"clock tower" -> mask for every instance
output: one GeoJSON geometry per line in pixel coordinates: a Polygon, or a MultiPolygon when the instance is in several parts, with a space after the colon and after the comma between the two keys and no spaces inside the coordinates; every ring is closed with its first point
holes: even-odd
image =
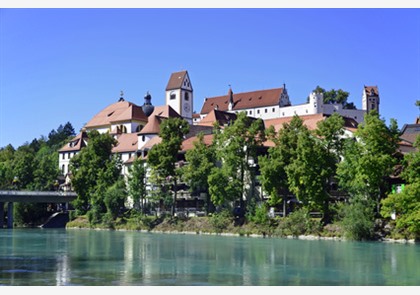
{"type": "Polygon", "coordinates": [[[193,103],[193,90],[191,82],[187,71],[179,71],[171,74],[170,78],[167,85],[165,98],[166,104],[170,106],[187,121],[192,125],[193,103]]]}

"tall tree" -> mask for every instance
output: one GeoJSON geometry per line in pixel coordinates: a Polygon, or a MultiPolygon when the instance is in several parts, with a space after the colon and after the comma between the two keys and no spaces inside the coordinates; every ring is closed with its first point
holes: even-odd
{"type": "MultiPolygon", "coordinates": [[[[239,201],[240,207],[244,213],[246,205],[244,201],[244,196],[248,203],[251,202],[254,196],[254,189],[252,186],[247,188],[246,185],[247,181],[252,182],[255,176],[254,166],[257,160],[257,153],[262,144],[265,140],[264,123],[260,118],[256,120],[246,116],[245,112],[240,112],[235,121],[231,125],[224,127],[223,132],[215,136],[215,140],[217,159],[221,162],[222,175],[229,178],[229,188],[225,188],[233,194],[232,198],[239,201]]],[[[213,192],[221,189],[210,188],[213,192]]],[[[215,176],[220,176],[220,172],[217,172],[215,176]]],[[[220,196],[212,196],[212,198],[220,198],[220,196]]],[[[216,186],[220,184],[214,183],[216,186]]],[[[213,172],[217,171],[213,169],[213,172]]]]}
{"type": "Polygon", "coordinates": [[[375,201],[377,209],[379,211],[380,200],[388,189],[386,179],[391,173],[396,161],[394,155],[397,145],[397,140],[395,126],[387,127],[384,121],[379,118],[379,114],[375,110],[365,115],[364,122],[360,124],[355,134],[357,140],[348,140],[344,150],[344,159],[339,164],[337,170],[337,174],[340,186],[352,195],[356,195],[368,197],[375,201]]]}
{"type": "Polygon", "coordinates": [[[82,214],[87,212],[88,206],[95,206],[99,211],[104,210],[103,195],[109,186],[113,185],[120,178],[121,165],[120,161],[112,155],[112,148],[116,145],[116,140],[107,133],[101,135],[98,131],[94,130],[88,133],[89,144],[70,160],[70,168],[72,175],[72,185],[79,196],[74,202],[76,209],[82,214]]]}
{"type": "Polygon", "coordinates": [[[164,120],[163,120],[160,126],[160,130],[159,135],[162,139],[161,143],[154,146],[148,153],[147,162],[150,166],[155,177],[166,179],[172,184],[173,190],[173,198],[171,212],[172,216],[174,216],[177,196],[177,187],[179,176],[176,170],[176,163],[178,159],[178,155],[185,135],[189,132],[189,126],[188,122],[180,118],[169,118],[164,120]]]}
{"type": "Polygon", "coordinates": [[[381,213],[383,217],[388,218],[394,213],[396,216],[396,227],[401,230],[405,230],[416,238],[420,238],[420,136],[418,136],[414,145],[415,150],[409,153],[404,156],[402,178],[407,182],[401,192],[396,192],[391,194],[386,198],[382,200],[382,204],[381,213]]]}
{"type": "Polygon", "coordinates": [[[144,213],[145,205],[145,200],[147,192],[146,189],[146,174],[145,161],[140,158],[136,158],[132,165],[129,169],[129,174],[127,184],[128,188],[128,192],[132,199],[134,204],[134,208],[139,209],[144,213]]]}
{"type": "Polygon", "coordinates": [[[213,144],[207,145],[204,141],[204,137],[203,133],[198,133],[197,140],[193,143],[194,147],[193,149],[187,151],[185,156],[187,164],[183,168],[183,177],[188,184],[190,188],[190,192],[202,192],[206,193],[207,197],[206,203],[207,211],[208,213],[210,211],[211,205],[209,190],[208,178],[212,170],[215,166],[215,152],[213,144]]]}
{"type": "Polygon", "coordinates": [[[273,127],[267,130],[267,137],[274,143],[274,146],[268,149],[268,154],[259,157],[259,163],[261,175],[260,179],[264,190],[269,194],[269,204],[273,207],[283,202],[283,208],[284,216],[286,216],[286,209],[287,195],[290,194],[287,174],[285,169],[293,160],[296,156],[298,134],[302,131],[306,129],[301,118],[296,114],[289,123],[284,123],[281,129],[276,133],[273,127]]]}

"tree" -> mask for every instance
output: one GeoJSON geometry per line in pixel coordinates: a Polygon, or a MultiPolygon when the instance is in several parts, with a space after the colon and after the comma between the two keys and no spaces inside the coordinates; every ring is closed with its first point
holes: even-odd
{"type": "Polygon", "coordinates": [[[397,140],[395,126],[387,127],[384,121],[379,118],[379,114],[375,111],[372,111],[365,115],[364,122],[359,125],[358,129],[355,133],[357,140],[350,139],[346,142],[344,150],[344,159],[339,164],[337,170],[337,176],[341,187],[352,195],[356,195],[368,197],[375,201],[378,213],[379,211],[380,200],[388,189],[386,179],[391,173],[396,161],[394,155],[397,145],[397,140]]]}
{"type": "Polygon", "coordinates": [[[52,129],[48,136],[48,145],[52,147],[56,147],[61,146],[64,142],[65,141],[74,136],[75,136],[75,132],[73,127],[71,123],[67,122],[64,126],[60,124],[57,130],[52,129]]]}
{"type": "MultiPolygon", "coordinates": [[[[215,144],[217,160],[220,161],[222,171],[217,173],[215,169],[211,170],[215,173],[214,178],[218,178],[222,175],[229,179],[229,187],[224,189],[218,188],[212,188],[210,185],[210,190],[214,192],[216,191],[225,190],[233,194],[231,199],[239,200],[241,210],[245,213],[246,207],[244,200],[244,196],[248,203],[253,202],[254,192],[254,186],[246,187],[246,183],[253,183],[255,176],[254,166],[257,160],[257,155],[258,149],[262,147],[262,143],[265,141],[264,122],[260,119],[256,120],[246,116],[245,112],[240,112],[235,120],[231,125],[224,127],[223,131],[215,134],[215,144]]],[[[211,198],[221,199],[222,195],[218,196],[212,195],[211,198]]],[[[212,183],[217,186],[222,184],[212,183]]]]}
{"type": "Polygon", "coordinates": [[[13,167],[12,167],[14,159],[15,150],[13,146],[9,144],[5,147],[0,149],[0,189],[10,189],[12,185],[14,175],[13,174],[13,167]]]}
{"type": "Polygon", "coordinates": [[[407,182],[401,192],[396,192],[391,194],[386,198],[382,200],[381,215],[386,218],[390,218],[392,214],[396,214],[396,228],[402,230],[406,230],[416,238],[420,238],[420,136],[418,136],[414,145],[415,149],[413,152],[409,153],[404,156],[403,165],[402,179],[407,182]]]}
{"type": "Polygon", "coordinates": [[[189,132],[189,126],[188,122],[181,118],[170,118],[163,120],[160,126],[160,130],[159,135],[162,139],[161,143],[156,145],[149,151],[147,161],[151,168],[154,175],[157,179],[165,179],[172,184],[173,198],[171,213],[174,217],[177,194],[177,186],[179,175],[176,170],[176,164],[184,136],[189,132]]]}
{"type": "Polygon", "coordinates": [[[144,213],[145,205],[145,200],[147,191],[146,190],[146,176],[145,161],[140,158],[136,158],[132,165],[129,169],[129,174],[127,183],[128,189],[129,194],[133,200],[134,204],[134,208],[141,209],[141,212],[144,213]]]}
{"type": "Polygon", "coordinates": [[[72,184],[79,197],[74,202],[75,208],[82,214],[87,212],[89,206],[92,206],[98,213],[102,213],[105,209],[103,201],[103,196],[108,188],[112,185],[120,178],[121,164],[119,159],[112,155],[112,148],[116,145],[116,140],[107,133],[101,135],[98,131],[94,130],[88,133],[89,144],[70,160],[70,168],[72,175],[72,184]]]}
{"type": "Polygon", "coordinates": [[[210,212],[210,207],[211,203],[209,191],[209,187],[208,178],[211,173],[211,171],[215,166],[215,153],[214,146],[205,144],[203,132],[197,135],[197,140],[193,143],[194,147],[193,149],[187,151],[185,157],[187,164],[183,168],[183,177],[189,185],[191,193],[196,192],[202,192],[206,193],[207,197],[206,203],[207,207],[207,212],[210,212]]]}
{"type": "Polygon", "coordinates": [[[261,175],[260,179],[264,190],[269,194],[269,203],[271,206],[275,206],[283,202],[283,208],[284,216],[286,216],[286,208],[287,196],[289,193],[289,187],[287,174],[285,169],[292,161],[296,156],[297,143],[298,139],[298,135],[301,131],[306,129],[301,118],[296,114],[289,123],[284,123],[281,129],[276,134],[274,128],[269,128],[266,133],[269,139],[273,141],[275,147],[269,147],[267,155],[263,155],[259,157],[259,163],[261,175]]]}
{"type": "MultiPolygon", "coordinates": [[[[351,103],[347,102],[348,96],[349,96],[349,92],[347,92],[341,89],[336,90],[334,89],[327,91],[319,86],[318,86],[312,91],[314,92],[323,94],[323,100],[324,104],[342,104],[344,109],[356,109],[355,105],[351,102],[351,103]]],[[[307,99],[309,102],[309,97],[307,99]]]]}

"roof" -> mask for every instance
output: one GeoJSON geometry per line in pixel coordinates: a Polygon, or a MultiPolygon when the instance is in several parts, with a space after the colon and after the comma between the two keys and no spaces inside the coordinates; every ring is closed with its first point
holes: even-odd
{"type": "MultiPolygon", "coordinates": [[[[181,150],[184,152],[190,150],[194,148],[194,142],[197,141],[198,141],[198,136],[194,136],[187,139],[182,142],[181,150]]],[[[204,135],[203,138],[204,144],[209,145],[213,142],[213,134],[206,134],[208,135],[204,135]]]]}
{"type": "Polygon", "coordinates": [[[124,133],[117,136],[117,143],[115,147],[112,150],[113,153],[134,152],[138,151],[137,150],[138,144],[138,137],[136,133],[124,133]]]}
{"type": "Polygon", "coordinates": [[[59,152],[66,152],[79,151],[84,147],[86,146],[86,142],[88,139],[87,133],[84,131],[83,131],[69,141],[69,143],[68,143],[59,150],[59,152]]]}
{"type": "Polygon", "coordinates": [[[155,145],[161,143],[162,140],[163,139],[158,136],[155,136],[145,143],[141,149],[142,150],[149,150],[155,145]]]}
{"type": "Polygon", "coordinates": [[[141,108],[133,103],[123,100],[121,100],[108,106],[95,115],[84,127],[89,128],[104,126],[110,125],[115,122],[132,121],[138,121],[147,122],[147,117],[141,108]]]}
{"type": "MultiPolygon", "coordinates": [[[[325,114],[319,113],[320,114],[304,115],[298,117],[303,120],[303,124],[309,128],[307,129],[313,130],[317,129],[318,122],[323,121],[330,116],[325,114]]],[[[269,128],[270,126],[274,126],[276,133],[282,128],[284,123],[289,123],[294,117],[284,117],[282,118],[268,119],[264,120],[265,128],[269,128]]],[[[344,121],[344,128],[352,132],[354,132],[357,130],[358,124],[353,118],[343,117],[344,121]]]]}
{"type": "Polygon", "coordinates": [[[376,86],[364,86],[364,89],[367,94],[370,94],[372,91],[373,89],[373,93],[375,96],[379,96],[379,94],[378,87],[376,86]]]}
{"type": "Polygon", "coordinates": [[[206,126],[213,126],[214,122],[219,122],[220,126],[223,126],[235,120],[236,120],[237,116],[235,113],[231,113],[223,111],[213,109],[201,120],[197,123],[197,125],[206,126]]]}
{"type": "Polygon", "coordinates": [[[160,130],[160,126],[161,120],[159,117],[152,115],[154,116],[150,116],[149,119],[148,123],[144,126],[138,134],[143,134],[141,135],[150,134],[159,134],[160,130]]]}
{"type": "Polygon", "coordinates": [[[168,105],[163,105],[165,106],[161,106],[155,107],[155,108],[152,114],[148,117],[148,121],[147,123],[138,134],[158,134],[160,131],[160,125],[163,118],[182,118],[175,110],[168,105]]]}
{"type": "MultiPolygon", "coordinates": [[[[299,118],[303,120],[303,124],[307,126],[309,130],[315,130],[317,127],[317,123],[324,120],[325,118],[324,114],[320,113],[321,114],[305,115],[299,116],[299,118]]],[[[270,126],[274,126],[276,132],[277,132],[282,128],[284,123],[289,123],[292,121],[293,117],[285,117],[281,118],[269,119],[264,120],[265,128],[269,128],[270,126]]]]}
{"type": "MultiPolygon", "coordinates": [[[[280,97],[283,91],[283,88],[274,88],[276,89],[260,90],[255,91],[233,94],[233,110],[238,110],[270,106],[278,105],[280,97]]],[[[206,98],[200,113],[205,114],[216,108],[222,111],[228,111],[229,99],[231,90],[230,88],[228,94],[221,96],[206,98]]]]}
{"type": "Polygon", "coordinates": [[[183,81],[185,80],[185,76],[188,75],[186,70],[178,72],[176,72],[171,74],[170,78],[167,85],[166,90],[180,89],[183,85],[183,81]]]}
{"type": "Polygon", "coordinates": [[[409,143],[414,144],[416,140],[417,136],[419,136],[420,134],[420,124],[405,124],[402,129],[401,131],[400,138],[409,143]]]}

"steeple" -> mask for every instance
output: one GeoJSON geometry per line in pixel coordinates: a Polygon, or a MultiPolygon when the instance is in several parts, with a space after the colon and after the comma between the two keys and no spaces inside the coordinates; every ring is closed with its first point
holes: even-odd
{"type": "Polygon", "coordinates": [[[153,112],[154,111],[154,107],[151,102],[151,96],[148,91],[146,95],[144,98],[144,105],[143,103],[142,109],[145,115],[149,117],[153,112]]]}

